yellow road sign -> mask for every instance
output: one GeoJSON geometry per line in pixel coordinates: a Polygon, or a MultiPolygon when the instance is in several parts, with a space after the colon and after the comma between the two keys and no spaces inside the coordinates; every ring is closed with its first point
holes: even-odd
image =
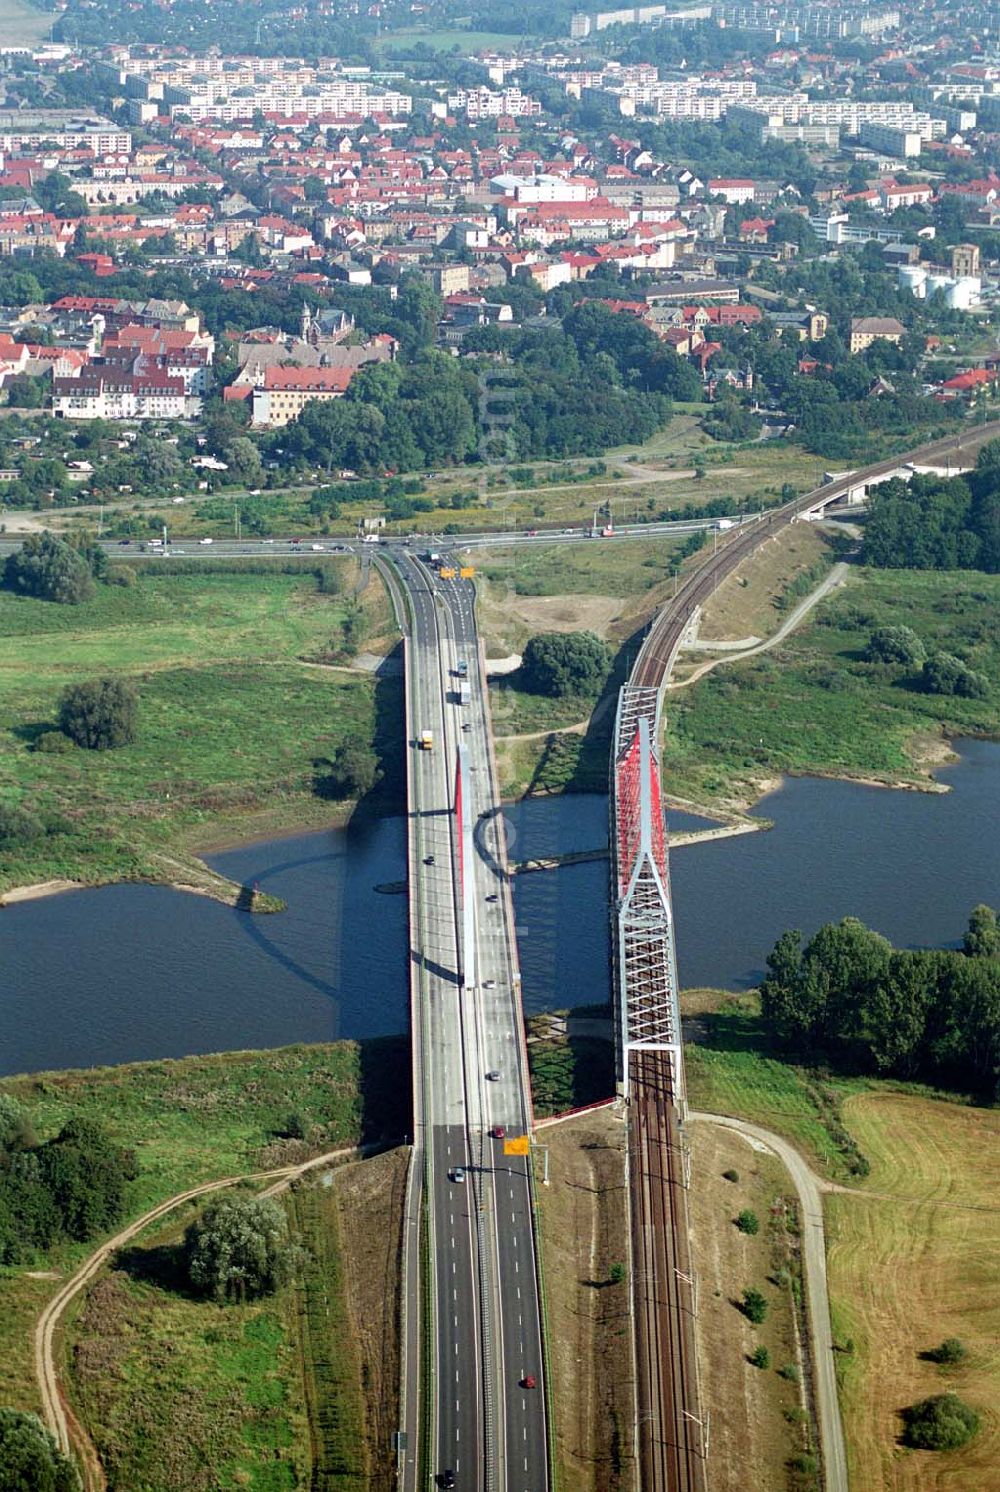
{"type": "Polygon", "coordinates": [[[452,579],[456,577],[456,569],[453,567],[444,567],[439,570],[439,574],[442,579],[452,579]]]}
{"type": "Polygon", "coordinates": [[[530,1138],[526,1135],[509,1138],[504,1141],[504,1155],[527,1156],[530,1152],[530,1138]]]}
{"type": "Polygon", "coordinates": [[[475,568],[472,566],[463,566],[460,570],[460,577],[464,579],[471,579],[475,574],[475,568]]]}

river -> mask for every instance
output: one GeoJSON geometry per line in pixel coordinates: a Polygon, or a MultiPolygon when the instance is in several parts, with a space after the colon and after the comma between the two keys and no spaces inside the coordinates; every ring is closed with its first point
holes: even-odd
{"type": "MultiPolygon", "coordinates": [[[[261,843],[210,857],[219,871],[285,898],[288,912],[256,917],[161,886],[122,885],[15,904],[0,914],[0,1070],[5,1073],[400,1032],[407,1024],[407,898],[374,890],[405,875],[405,825],[399,818],[357,827],[261,843]]],[[[821,921],[855,914],[903,946],[935,946],[959,940],[972,904],[1000,901],[1000,744],[961,742],[961,762],[938,774],[953,790],[943,795],[896,792],[827,780],[790,779],[757,809],[776,824],[770,832],[683,847],[671,859],[681,983],[745,989],[758,981],[767,952],[785,927],[811,932],[821,921]]],[[[526,1008],[530,1011],[608,998],[609,928],[605,860],[517,877],[515,896],[526,1008]]],[[[607,804],[601,796],[535,799],[507,810],[513,859],[597,847],[607,840],[607,804]]],[[[695,827],[699,820],[671,814],[671,828],[695,827]]]]}

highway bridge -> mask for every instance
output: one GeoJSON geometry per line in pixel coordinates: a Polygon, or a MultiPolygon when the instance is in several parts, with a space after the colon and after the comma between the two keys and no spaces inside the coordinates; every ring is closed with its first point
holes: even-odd
{"type": "Polygon", "coordinates": [[[487,692],[469,580],[440,583],[437,573],[402,549],[383,565],[405,630],[409,805],[410,954],[415,1126],[404,1266],[404,1439],[401,1449],[401,1486],[426,1487],[425,1475],[488,1492],[544,1492],[550,1484],[545,1375],[530,1155],[508,1154],[509,1140],[531,1135],[531,1111],[510,889],[498,802],[487,692]],[[468,703],[460,703],[462,682],[468,686],[468,703]]]}

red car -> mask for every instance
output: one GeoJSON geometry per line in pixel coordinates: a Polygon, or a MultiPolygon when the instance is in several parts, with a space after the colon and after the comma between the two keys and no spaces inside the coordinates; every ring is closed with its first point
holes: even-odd
{"type": "Polygon", "coordinates": [[[506,1131],[504,1125],[495,1125],[491,1131],[492,1137],[498,1140],[503,1140],[506,1136],[506,1131]]]}
{"type": "Polygon", "coordinates": [[[532,1375],[526,1375],[521,1381],[520,1386],[524,1389],[534,1389],[537,1387],[536,1378],[532,1375]]]}

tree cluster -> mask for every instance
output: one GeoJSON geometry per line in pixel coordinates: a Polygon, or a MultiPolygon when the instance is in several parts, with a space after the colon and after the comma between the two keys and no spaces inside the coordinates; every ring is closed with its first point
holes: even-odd
{"type": "Polygon", "coordinates": [[[81,549],[48,533],[26,536],[20,550],[10,554],[4,563],[3,582],[6,587],[20,594],[64,604],[79,604],[91,598],[94,593],[94,576],[104,574],[106,563],[104,551],[96,547],[81,549]]]}
{"type": "Polygon", "coordinates": [[[110,1227],[121,1216],[127,1183],[137,1175],[133,1154],[114,1144],[97,1122],[79,1117],[70,1119],[55,1138],[39,1144],[27,1117],[15,1101],[0,1094],[0,1264],[15,1263],[29,1256],[33,1249],[45,1249],[62,1236],[81,1242],[110,1227]]]}
{"type": "Polygon", "coordinates": [[[982,905],[973,911],[961,950],[895,950],[887,940],[852,917],[822,926],[803,948],[799,931],[784,932],[767,959],[768,975],[761,985],[762,1018],[773,1039],[803,1054],[822,1054],[845,1068],[861,1068],[908,1079],[921,1077],[996,1099],[1000,1094],[1000,929],[994,909],[982,905]]]}
{"type": "Polygon", "coordinates": [[[916,476],[907,483],[898,478],[877,487],[872,495],[862,549],[862,561],[877,568],[973,569],[1000,574],[1000,442],[992,442],[980,451],[977,469],[966,478],[943,479],[931,476],[916,476]]]}
{"type": "Polygon", "coordinates": [[[518,679],[523,688],[532,693],[553,697],[594,694],[602,687],[611,665],[611,653],[606,644],[592,632],[544,633],[530,638],[524,648],[518,679]]]}
{"type": "Polygon", "coordinates": [[[60,1452],[54,1438],[36,1415],[3,1406],[0,1410],[0,1492],[80,1492],[81,1484],[75,1468],[60,1452]]]}

